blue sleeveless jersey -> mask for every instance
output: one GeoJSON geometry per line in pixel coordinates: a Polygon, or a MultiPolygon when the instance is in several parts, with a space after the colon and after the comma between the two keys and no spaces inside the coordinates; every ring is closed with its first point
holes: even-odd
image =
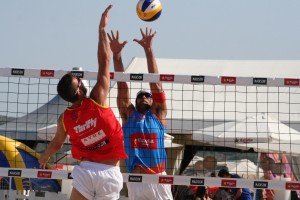
{"type": "Polygon", "coordinates": [[[128,156],[128,159],[125,160],[127,169],[130,174],[136,165],[141,165],[150,170],[159,173],[165,170],[167,157],[166,152],[164,146],[164,135],[166,128],[156,116],[149,110],[144,114],[134,111],[130,116],[125,125],[123,126],[125,149],[128,156]],[[157,172],[158,166],[163,166],[163,169],[161,171],[157,172]]]}

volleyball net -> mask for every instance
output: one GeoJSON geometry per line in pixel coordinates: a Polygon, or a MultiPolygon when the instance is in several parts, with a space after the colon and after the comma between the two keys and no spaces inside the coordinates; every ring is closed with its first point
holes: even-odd
{"type": "MultiPolygon", "coordinates": [[[[116,103],[117,93],[116,81],[128,81],[131,93],[131,100],[134,104],[136,94],[139,90],[149,88],[149,82],[162,82],[166,97],[168,113],[167,118],[167,128],[165,136],[165,148],[168,158],[167,176],[162,176],[127,174],[123,162],[121,168],[124,173],[124,182],[136,182],[181,185],[201,185],[210,186],[284,190],[300,190],[299,156],[300,152],[300,80],[287,78],[211,76],[159,74],[143,74],[121,73],[111,73],[111,87],[108,98],[109,105],[113,110],[117,118],[121,121],[116,103]],[[225,168],[231,173],[240,175],[243,179],[223,179],[212,177],[217,175],[219,170],[225,168]]],[[[14,185],[14,189],[22,187],[32,189],[42,185],[38,180],[53,179],[59,180],[71,179],[69,167],[79,163],[72,158],[70,151],[71,145],[67,139],[62,149],[49,162],[48,170],[39,169],[38,158],[55,135],[57,119],[69,104],[57,96],[56,87],[59,80],[68,71],[62,70],[48,70],[9,68],[1,68],[0,73],[0,175],[2,188],[7,185],[7,177],[15,179],[9,183],[14,185]]],[[[96,82],[97,72],[73,70],[73,74],[83,79],[90,91],[96,82]]],[[[51,183],[55,187],[60,187],[60,181],[51,183]]]]}

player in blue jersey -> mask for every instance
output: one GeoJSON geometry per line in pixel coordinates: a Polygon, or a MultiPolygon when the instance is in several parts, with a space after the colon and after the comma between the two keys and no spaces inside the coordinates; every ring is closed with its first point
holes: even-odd
{"type": "MultiPolygon", "coordinates": [[[[118,90],[117,103],[123,126],[124,138],[126,152],[129,158],[125,160],[127,169],[129,173],[149,174],[157,174],[166,175],[165,171],[167,163],[167,158],[164,146],[164,135],[166,128],[166,119],[167,111],[166,98],[161,83],[150,83],[150,91],[142,90],[137,93],[136,97],[135,104],[130,103],[130,93],[128,85],[126,82],[117,82],[118,90]]],[[[162,200],[169,200],[173,199],[171,191],[171,186],[167,184],[153,184],[127,183],[129,198],[131,200],[153,199],[162,200]]],[[[154,35],[155,37],[156,32],[152,32],[152,29],[147,28],[144,32],[141,28],[142,39],[135,39],[133,40],[143,47],[146,56],[148,69],[148,73],[158,73],[158,69],[152,46],[154,35]]],[[[124,67],[122,61],[121,52],[127,43],[127,40],[121,43],[119,40],[119,32],[108,34],[110,41],[110,46],[113,53],[113,57],[114,67],[116,72],[124,72],[124,67]]]]}

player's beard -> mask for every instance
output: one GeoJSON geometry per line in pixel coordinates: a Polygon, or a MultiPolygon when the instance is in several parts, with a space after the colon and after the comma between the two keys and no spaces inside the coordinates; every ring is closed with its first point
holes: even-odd
{"type": "Polygon", "coordinates": [[[151,107],[149,104],[143,104],[137,105],[136,103],[136,110],[142,113],[143,113],[149,110],[151,107]]]}

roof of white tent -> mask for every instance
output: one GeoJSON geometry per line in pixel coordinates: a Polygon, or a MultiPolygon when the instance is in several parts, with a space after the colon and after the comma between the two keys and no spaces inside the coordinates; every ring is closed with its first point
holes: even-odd
{"type": "MultiPolygon", "coordinates": [[[[267,108],[264,99],[254,106],[250,103],[259,101],[256,96],[248,95],[245,101],[245,86],[233,87],[233,90],[241,90],[229,97],[223,87],[212,88],[213,86],[209,85],[205,85],[212,92],[204,94],[203,90],[193,94],[194,87],[190,84],[181,84],[163,83],[163,87],[166,93],[167,98],[168,110],[167,120],[168,124],[168,132],[173,133],[192,133],[192,131],[215,125],[229,121],[241,119],[247,117],[247,113],[243,113],[243,109],[252,114],[255,112],[266,112],[284,122],[291,121],[300,121],[300,104],[294,104],[290,107],[279,105],[280,102],[275,103],[271,102],[267,108]],[[220,101],[226,97],[226,102],[220,101]],[[280,106],[282,115],[278,112],[280,106]],[[236,99],[244,99],[240,102],[236,99]],[[216,109],[223,109],[216,112],[216,109]],[[294,113],[289,113],[291,109],[294,113]],[[206,110],[205,114],[202,110],[206,110]],[[213,100],[218,99],[218,101],[213,100]]],[[[204,60],[182,59],[168,59],[156,58],[160,74],[171,74],[217,76],[256,77],[273,78],[300,78],[300,60],[204,60]]],[[[126,69],[125,73],[148,73],[146,58],[134,57],[126,69]]],[[[138,83],[140,82],[130,82],[131,92],[131,101],[134,102],[136,93],[142,88],[149,88],[148,82],[138,83]]],[[[278,99],[278,92],[272,92],[264,86],[264,91],[269,93],[268,101],[274,99],[278,99]]],[[[117,96],[116,83],[111,90],[110,94],[113,100],[117,96]]],[[[115,100],[109,102],[116,115],[119,116],[115,100]]],[[[291,126],[297,130],[300,128],[296,123],[292,123],[291,126]]],[[[292,96],[290,101],[295,101],[296,96],[292,96]]],[[[288,92],[288,87],[282,90],[288,92]]],[[[258,93],[255,89],[251,93],[258,93]]],[[[296,89],[300,94],[300,88],[296,89]]],[[[281,98],[285,98],[282,94],[281,98]]]]}
{"type": "Polygon", "coordinates": [[[38,140],[37,133],[37,129],[51,125],[56,123],[59,116],[65,109],[69,104],[57,95],[56,95],[47,103],[30,113],[5,124],[0,125],[0,131],[1,131],[0,135],[4,135],[7,137],[12,138],[18,140],[38,140]]]}
{"type": "MultiPolygon", "coordinates": [[[[233,76],[256,77],[275,77],[296,78],[300,78],[300,60],[260,60],[256,61],[250,60],[204,60],[182,59],[169,59],[157,58],[160,74],[190,74],[214,76],[233,76]]],[[[171,96],[177,100],[168,100],[168,126],[172,133],[182,133],[183,130],[188,133],[194,130],[198,130],[211,125],[217,125],[219,120],[224,123],[224,116],[226,120],[230,120],[230,116],[225,116],[221,111],[219,117],[215,112],[213,118],[207,112],[204,118],[202,112],[193,111],[193,104],[188,101],[181,101],[181,98],[188,98],[190,90],[173,90],[168,87],[167,96],[171,96]],[[203,123],[207,119],[211,121],[203,123]]],[[[0,130],[5,132],[9,137],[17,139],[37,139],[36,134],[27,134],[30,133],[36,133],[36,130],[56,123],[57,117],[65,108],[67,104],[56,96],[46,104],[29,114],[6,124],[0,126],[0,130]]],[[[126,70],[127,73],[147,73],[147,63],[145,58],[134,57],[126,70]]],[[[118,111],[116,105],[116,85],[110,92],[111,97],[110,102],[115,114],[118,116],[118,111]]],[[[290,109],[299,117],[295,119],[300,121],[300,105],[291,105],[290,109]]],[[[300,125],[295,124],[291,124],[299,127],[292,127],[300,131],[300,125]]],[[[135,96],[135,91],[133,90],[131,95],[135,96]]],[[[167,83],[164,83],[164,88],[167,88],[167,83]]],[[[290,120],[294,120],[289,114],[290,120]]],[[[199,97],[199,102],[202,100],[199,97]]],[[[269,111],[271,111],[269,106],[269,111]]]]}
{"type": "MultiPolygon", "coordinates": [[[[193,74],[211,76],[230,76],[253,77],[258,77],[281,78],[300,78],[300,60],[207,60],[185,59],[174,59],[156,58],[160,73],[183,74],[193,74]]],[[[147,65],[146,58],[134,57],[125,72],[132,73],[148,73],[147,69],[147,65]]]]}
{"type": "MultiPolygon", "coordinates": [[[[65,110],[69,103],[62,99],[59,95],[56,95],[45,104],[33,111],[24,116],[14,119],[14,120],[1,125],[0,126],[0,135],[4,135],[4,136],[18,140],[43,140],[44,138],[36,136],[39,129],[47,128],[50,134],[53,127],[56,131],[56,124],[60,114],[65,110]]],[[[87,87],[88,83],[86,80],[82,80],[87,87]]],[[[48,139],[53,136],[47,135],[48,139]]]]}

